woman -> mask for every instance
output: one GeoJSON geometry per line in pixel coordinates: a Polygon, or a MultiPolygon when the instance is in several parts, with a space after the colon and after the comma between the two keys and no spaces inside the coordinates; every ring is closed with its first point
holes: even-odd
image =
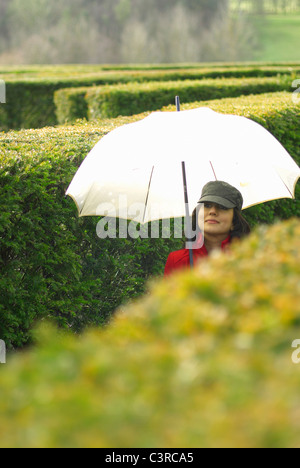
{"type": "MultiPolygon", "coordinates": [[[[199,235],[192,240],[197,243],[193,247],[193,258],[195,263],[203,257],[207,257],[212,251],[217,249],[226,250],[230,244],[233,238],[242,238],[250,233],[250,226],[241,214],[243,203],[243,198],[240,192],[236,188],[225,182],[219,181],[214,181],[208,183],[204,186],[198,207],[194,211],[192,217],[192,226],[194,231],[200,229],[199,235]]],[[[176,270],[186,268],[190,266],[189,250],[186,248],[169,254],[165,268],[165,276],[169,275],[176,270]]]]}

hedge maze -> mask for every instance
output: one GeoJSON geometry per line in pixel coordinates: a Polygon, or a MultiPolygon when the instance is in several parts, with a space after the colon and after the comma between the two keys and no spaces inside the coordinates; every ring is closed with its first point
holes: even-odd
{"type": "MultiPolygon", "coordinates": [[[[0,140],[1,162],[0,184],[3,209],[1,213],[1,261],[4,274],[1,281],[1,306],[5,319],[1,323],[3,339],[13,346],[21,346],[27,342],[32,324],[36,318],[50,316],[61,325],[79,330],[88,323],[104,323],[122,301],[141,293],[148,277],[161,273],[168,251],[178,245],[178,240],[152,239],[142,242],[108,240],[101,242],[95,236],[95,220],[78,220],[73,202],[64,198],[64,193],[80,163],[101,136],[117,126],[141,118],[152,110],[164,108],[173,109],[174,97],[179,93],[183,110],[206,105],[219,112],[232,113],[248,116],[268,128],[282,143],[298,163],[300,162],[298,131],[299,106],[291,97],[291,86],[300,66],[292,65],[246,66],[220,66],[189,68],[134,69],[98,70],[94,67],[80,68],[60,67],[25,70],[7,70],[2,76],[7,79],[7,103],[0,106],[0,122],[4,122],[0,140]],[[76,122],[75,126],[67,124],[53,126],[57,121],[71,123],[76,122]],[[25,127],[18,130],[8,130],[8,123],[13,127],[25,127]]],[[[269,223],[299,215],[299,205],[294,200],[279,200],[248,209],[246,215],[252,224],[269,223]]]]}
{"type": "Polygon", "coordinates": [[[65,191],[84,158],[101,137],[118,126],[141,119],[154,110],[175,110],[174,95],[180,95],[182,110],[205,106],[219,112],[241,115],[255,120],[273,133],[300,166],[300,102],[292,97],[292,83],[300,74],[300,64],[192,65],[112,67],[88,66],[2,68],[0,74],[7,88],[6,104],[0,104],[0,264],[0,337],[7,345],[7,361],[0,390],[0,445],[16,447],[99,446],[139,447],[152,446],[177,447],[224,446],[287,447],[299,444],[298,392],[299,373],[290,359],[292,341],[299,337],[300,309],[299,271],[300,188],[296,187],[296,200],[276,200],[250,208],[243,213],[254,230],[250,238],[234,246],[230,259],[224,257],[208,259],[204,269],[165,280],[160,280],[169,251],[182,247],[181,239],[99,239],[96,234],[97,218],[78,218],[74,202],[65,196],[65,191]],[[40,322],[52,325],[35,328],[40,322]]]}
{"type": "Polygon", "coordinates": [[[73,121],[79,118],[117,117],[119,115],[132,115],[148,110],[155,110],[173,101],[174,89],[180,91],[183,101],[190,102],[202,100],[237,96],[243,94],[283,91],[290,91],[292,82],[300,74],[300,64],[241,65],[189,66],[184,67],[179,65],[154,67],[98,67],[89,65],[81,66],[26,67],[17,69],[10,67],[0,69],[0,77],[6,82],[7,104],[0,114],[0,130],[27,128],[35,128],[73,121]]]}

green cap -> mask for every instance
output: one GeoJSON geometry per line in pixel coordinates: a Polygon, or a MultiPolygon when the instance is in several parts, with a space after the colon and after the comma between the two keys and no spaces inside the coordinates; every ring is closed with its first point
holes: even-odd
{"type": "Polygon", "coordinates": [[[207,183],[203,188],[201,197],[198,203],[209,202],[218,204],[228,209],[237,207],[241,211],[243,204],[243,198],[239,190],[227,183],[222,181],[213,181],[207,183]]]}

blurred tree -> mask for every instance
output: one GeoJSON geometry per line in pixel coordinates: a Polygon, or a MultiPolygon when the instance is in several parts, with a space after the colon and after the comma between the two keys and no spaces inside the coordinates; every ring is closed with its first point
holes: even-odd
{"type": "Polygon", "coordinates": [[[253,11],[257,14],[264,14],[265,12],[265,0],[252,0],[253,11]]]}
{"type": "Polygon", "coordinates": [[[218,13],[222,8],[229,9],[229,0],[182,0],[183,5],[184,5],[190,10],[194,12],[201,11],[205,22],[210,22],[218,13]]]}
{"type": "Polygon", "coordinates": [[[1,0],[0,5],[0,23],[1,39],[7,39],[9,35],[9,29],[7,20],[8,18],[8,9],[9,1],[11,0],[1,0]]]}
{"type": "MultiPolygon", "coordinates": [[[[64,0],[64,2],[50,2],[46,0],[0,0],[0,44],[0,63],[4,45],[9,43],[9,55],[11,63],[118,63],[130,61],[147,62],[202,61],[206,40],[214,41],[212,34],[208,34],[209,30],[218,31],[214,25],[226,20],[229,12],[229,0],[64,0]]],[[[225,39],[224,43],[234,43],[234,56],[239,57],[239,43],[232,42],[232,33],[229,41],[225,39]]],[[[209,47],[211,60],[214,60],[214,47],[209,47]]],[[[224,47],[217,51],[218,60],[224,47]]],[[[222,30],[229,33],[229,29],[224,26],[222,30]]],[[[224,57],[225,61],[228,53],[224,57]]]]}

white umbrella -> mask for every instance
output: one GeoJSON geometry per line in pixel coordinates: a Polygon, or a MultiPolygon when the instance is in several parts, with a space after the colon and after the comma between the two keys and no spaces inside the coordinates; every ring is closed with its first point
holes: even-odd
{"type": "Polygon", "coordinates": [[[187,214],[185,201],[182,190],[182,168],[185,167],[191,212],[199,200],[202,188],[210,180],[224,180],[240,190],[244,199],[243,209],[270,200],[284,198],[294,198],[295,187],[300,174],[300,169],[289,154],[274,136],[262,126],[251,120],[241,116],[219,114],[208,108],[198,108],[193,110],[178,112],[155,112],[140,121],[119,127],[102,138],[90,152],[78,170],[67,191],[76,203],[80,216],[105,215],[134,220],[141,223],[146,223],[155,219],[183,217],[187,214]],[[137,205],[144,208],[137,210],[137,205]]]}

